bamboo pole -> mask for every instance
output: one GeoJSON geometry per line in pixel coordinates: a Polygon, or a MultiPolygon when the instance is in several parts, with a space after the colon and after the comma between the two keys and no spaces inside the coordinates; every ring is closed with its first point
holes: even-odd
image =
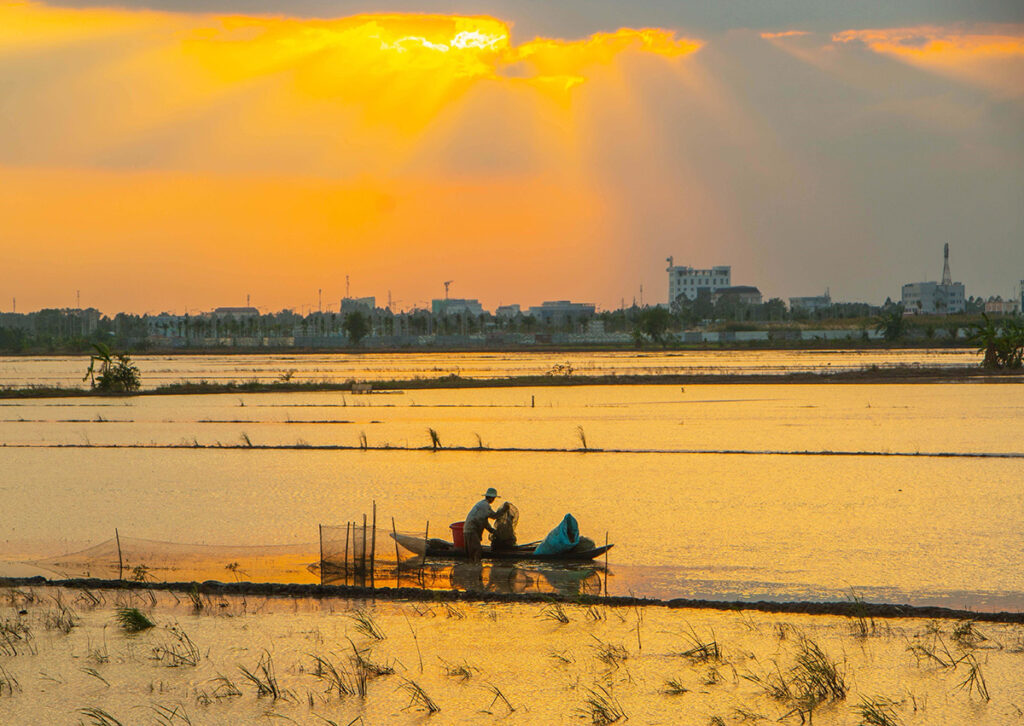
{"type": "Polygon", "coordinates": [[[400,587],[400,557],[399,544],[397,538],[397,532],[394,517],[392,517],[393,536],[395,541],[396,561],[396,587],[400,587]]]}
{"type": "Polygon", "coordinates": [[[344,557],[344,571],[346,578],[346,585],[349,571],[349,537],[351,522],[347,522],[346,525],[345,556],[344,557]]]}
{"type": "Polygon", "coordinates": [[[362,544],[360,568],[365,584],[366,564],[366,550],[367,538],[366,534],[367,524],[367,516],[364,512],[363,516],[362,535],[362,544]]]}
{"type": "Polygon", "coordinates": [[[324,560],[323,537],[323,525],[318,523],[320,550],[320,581],[321,587],[324,583],[324,560]]]}
{"type": "Polygon", "coordinates": [[[424,550],[421,562],[420,575],[421,586],[425,587],[424,573],[427,549],[429,537],[429,519],[426,523],[424,542],[424,550]]]}
{"type": "Polygon", "coordinates": [[[115,538],[117,546],[119,561],[119,571],[118,580],[123,580],[123,563],[122,552],[119,537],[119,533],[117,528],[115,528],[115,538]]]}
{"type": "Polygon", "coordinates": [[[376,518],[377,520],[376,504],[375,499],[372,504],[372,526],[370,563],[371,588],[375,587],[375,559],[376,537],[376,518]]]}
{"type": "MultiPolygon", "coordinates": [[[[605,574],[604,583],[605,597],[609,596],[608,595],[608,577],[609,573],[608,568],[608,551],[606,548],[605,553],[605,574]]],[[[606,531],[605,546],[607,547],[609,538],[608,531],[606,531]]]]}

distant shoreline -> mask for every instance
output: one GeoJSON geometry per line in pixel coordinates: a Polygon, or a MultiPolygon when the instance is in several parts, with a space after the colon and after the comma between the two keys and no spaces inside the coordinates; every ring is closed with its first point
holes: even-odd
{"type": "Polygon", "coordinates": [[[357,395],[366,391],[353,391],[353,385],[369,385],[372,392],[437,389],[458,389],[630,385],[680,385],[793,384],[925,384],[948,383],[1024,383],[1024,370],[1010,371],[993,371],[981,368],[896,366],[891,368],[872,368],[831,372],[800,372],[776,374],[729,373],[725,374],[682,374],[530,375],[495,378],[468,378],[454,374],[433,378],[349,381],[342,383],[310,382],[260,382],[256,381],[219,383],[204,381],[184,381],[130,394],[101,394],[86,388],[49,387],[39,386],[0,389],[0,399],[64,398],[69,397],[115,397],[175,395],[308,392],[347,392],[357,395]]]}
{"type": "Polygon", "coordinates": [[[659,599],[627,596],[563,595],[552,593],[507,593],[411,588],[378,588],[341,585],[253,583],[248,582],[226,583],[217,581],[165,583],[142,583],[130,581],[89,578],[51,579],[37,576],[26,578],[0,578],[0,587],[21,587],[42,586],[74,589],[149,590],[224,595],[256,595],[272,597],[289,597],[400,600],[428,602],[444,601],[519,603],[543,603],[560,602],[573,604],[627,607],[650,606],[674,609],[706,609],[728,611],[748,610],[772,613],[791,613],[876,618],[917,618],[971,620],[981,622],[1024,623],[1024,612],[960,610],[936,606],[921,606],[869,603],[860,600],[842,601],[724,601],[687,598],[659,599]]]}

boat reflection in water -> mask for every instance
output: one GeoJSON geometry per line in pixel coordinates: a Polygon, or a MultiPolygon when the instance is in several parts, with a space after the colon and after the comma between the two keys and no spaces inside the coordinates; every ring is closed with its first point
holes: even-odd
{"type": "Polygon", "coordinates": [[[327,585],[341,585],[373,587],[408,587],[435,590],[455,590],[509,594],[533,593],[567,595],[600,595],[605,587],[603,565],[590,562],[557,564],[539,562],[529,563],[499,563],[478,565],[462,562],[428,562],[422,566],[378,569],[373,575],[350,572],[329,567],[324,567],[322,584],[327,585]]]}

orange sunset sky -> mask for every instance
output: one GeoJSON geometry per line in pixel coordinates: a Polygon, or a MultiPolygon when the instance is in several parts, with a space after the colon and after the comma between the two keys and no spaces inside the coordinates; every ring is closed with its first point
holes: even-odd
{"type": "Polygon", "coordinates": [[[349,275],[351,295],[392,296],[398,309],[427,304],[452,279],[452,296],[478,298],[487,306],[565,298],[616,308],[622,300],[665,301],[665,257],[696,266],[732,264],[734,283],[758,285],[767,297],[818,294],[829,286],[835,299],[880,302],[907,282],[939,277],[943,242],[951,243],[953,273],[970,295],[1011,294],[1024,276],[1024,24],[1011,5],[964,5],[964,15],[929,16],[928,3],[893,16],[817,11],[806,18],[737,9],[727,17],[658,2],[557,6],[511,1],[468,5],[449,15],[436,5],[315,4],[134,3],[122,8],[0,1],[0,311],[74,306],[76,298],[107,313],[203,310],[246,301],[269,311],[315,304],[318,288],[335,308],[349,275]]]}

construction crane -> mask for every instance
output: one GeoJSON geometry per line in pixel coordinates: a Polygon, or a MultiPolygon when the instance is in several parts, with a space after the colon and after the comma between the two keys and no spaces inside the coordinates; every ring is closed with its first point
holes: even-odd
{"type": "Polygon", "coordinates": [[[449,288],[450,284],[454,282],[454,280],[447,280],[449,281],[444,281],[443,283],[445,290],[445,299],[447,302],[449,295],[449,288]]]}

